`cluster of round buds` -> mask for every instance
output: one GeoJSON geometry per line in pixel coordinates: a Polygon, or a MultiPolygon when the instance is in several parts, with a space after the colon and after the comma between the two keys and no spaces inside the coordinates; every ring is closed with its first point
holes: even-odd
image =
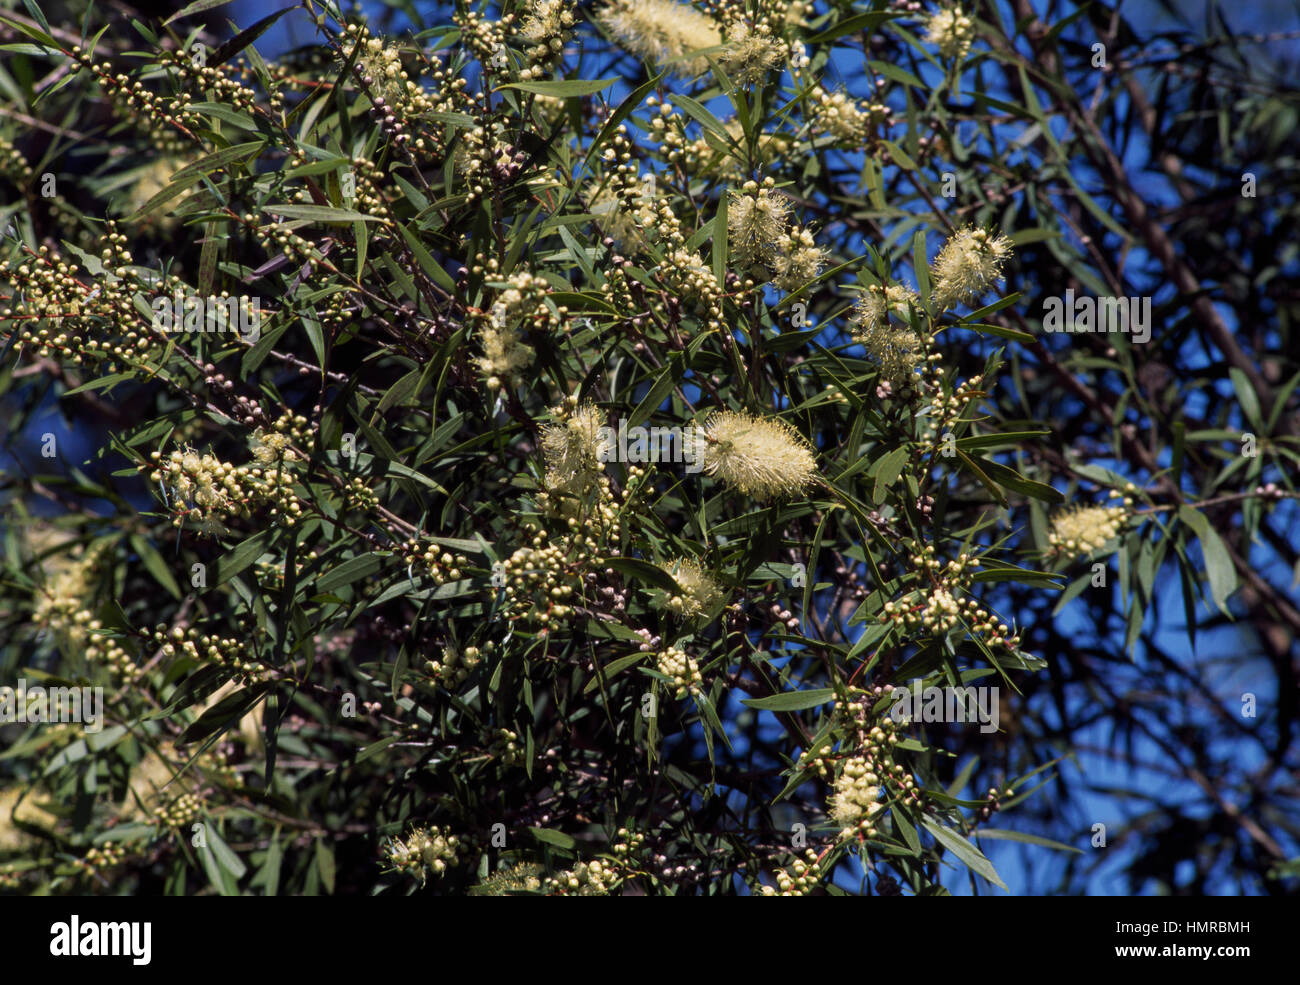
{"type": "Polygon", "coordinates": [[[834,384],[827,384],[824,388],[823,395],[828,402],[849,405],[850,401],[848,397],[839,387],[834,384]]]}
{"type": "Polygon", "coordinates": [[[489,750],[490,754],[500,759],[504,765],[522,765],[524,761],[525,749],[520,743],[518,734],[512,730],[504,729],[497,729],[489,750]]]}
{"type": "Polygon", "coordinates": [[[133,295],[148,290],[131,266],[134,262],[126,248],[127,237],[111,227],[101,240],[100,260],[104,274],[93,278],[46,246],[39,247],[34,254],[19,257],[0,268],[0,282],[9,284],[17,306],[0,309],[0,327],[12,332],[18,341],[34,346],[40,358],[49,358],[54,352],[88,365],[106,362],[111,369],[118,361],[136,363],[162,351],[160,339],[151,331],[149,323],[134,307],[133,295]]]}
{"type": "Polygon", "coordinates": [[[481,648],[473,646],[467,647],[458,653],[454,646],[443,647],[440,661],[427,661],[425,667],[429,674],[437,679],[445,687],[451,690],[460,686],[481,663],[485,654],[490,653],[494,646],[492,642],[485,642],[481,648]]]}
{"type": "Polygon", "coordinates": [[[807,849],[803,859],[797,859],[790,865],[775,872],[776,887],[763,883],[759,888],[759,896],[806,896],[819,887],[825,874],[822,870],[816,850],[807,849]]]}
{"type": "Polygon", "coordinates": [[[882,776],[883,780],[895,788],[903,803],[918,807],[922,805],[922,791],[917,785],[914,777],[901,765],[895,764],[890,771],[882,776]]]}
{"type": "Polygon", "coordinates": [[[17,889],[21,886],[24,873],[22,871],[0,870],[0,891],[5,891],[17,889]]]}
{"type": "Polygon", "coordinates": [[[547,545],[545,534],[539,534],[534,539],[534,546],[518,548],[504,563],[506,582],[504,593],[512,611],[511,619],[521,618],[546,625],[553,620],[563,620],[572,614],[571,600],[575,593],[574,582],[575,569],[580,566],[572,559],[565,543],[547,545]]]}
{"type": "MultiPolygon", "coordinates": [[[[286,565],[285,561],[259,560],[253,566],[260,584],[278,588],[283,586],[286,572],[286,565]]],[[[296,578],[301,578],[302,571],[310,563],[319,559],[319,551],[313,550],[295,562],[296,578]]]]}
{"type": "Polygon", "coordinates": [[[1129,518],[1133,500],[1116,490],[1110,490],[1111,498],[1121,498],[1122,505],[1113,507],[1091,506],[1078,506],[1053,518],[1052,527],[1048,534],[1049,544],[1058,552],[1072,558],[1081,557],[1101,549],[1120,535],[1129,518]]]}
{"type": "Polygon", "coordinates": [[[511,142],[501,123],[497,122],[488,127],[481,126],[459,133],[453,158],[457,173],[463,177],[467,183],[465,190],[467,204],[474,205],[493,187],[503,187],[523,179],[528,184],[545,180],[540,174],[531,174],[526,178],[522,177],[530,155],[522,148],[511,142]]]}
{"type": "Polygon", "coordinates": [[[492,20],[472,8],[459,6],[452,16],[453,21],[460,29],[461,39],[482,63],[485,70],[490,69],[502,71],[508,66],[508,55],[505,44],[507,36],[517,18],[514,13],[505,14],[497,20],[492,20]]]}
{"type": "Polygon", "coordinates": [[[928,405],[927,412],[919,418],[925,422],[921,437],[929,441],[933,449],[937,449],[942,454],[951,454],[945,451],[951,439],[946,437],[971,402],[984,394],[982,387],[983,375],[975,375],[957,385],[950,395],[944,396],[940,382],[942,371],[937,359],[938,354],[934,352],[932,363],[932,379],[930,388],[934,394],[928,405]]]}
{"type": "Polygon", "coordinates": [[[379,498],[376,492],[360,477],[352,477],[344,486],[342,494],[348,510],[365,513],[375,509],[379,503],[379,498]]]}
{"type": "MultiPolygon", "coordinates": [[[[854,750],[848,759],[859,761],[865,769],[859,770],[855,765],[850,772],[859,774],[866,785],[881,785],[893,774],[893,748],[899,740],[898,725],[888,714],[882,716],[874,707],[892,688],[889,684],[869,689],[850,687],[845,698],[836,700],[835,719],[844,735],[840,748],[854,750]]],[[[806,753],[798,764],[802,771],[814,771],[824,779],[844,775],[839,765],[845,754],[832,754],[824,747],[816,752],[806,753]]]]}
{"type": "Polygon", "coordinates": [[[192,449],[174,450],[165,461],[157,450],[150,455],[154,465],[149,477],[152,484],[171,486],[177,500],[172,504],[174,525],[180,526],[187,520],[223,519],[234,516],[251,516],[254,510],[265,509],[272,519],[291,527],[302,512],[302,507],[293,491],[293,476],[277,463],[267,468],[238,466],[220,460],[208,453],[200,454],[192,449]]]}
{"type": "Polygon", "coordinates": [[[284,254],[294,264],[317,263],[323,261],[323,256],[313,242],[297,233],[291,223],[279,222],[261,224],[256,215],[250,212],[243,215],[242,220],[247,227],[253,230],[253,234],[268,255],[284,254]]]}
{"type": "Polygon", "coordinates": [[[410,569],[417,567],[439,586],[460,580],[462,576],[462,566],[467,566],[469,562],[465,556],[451,553],[438,545],[427,541],[412,540],[397,548],[410,569]]]}
{"type": "Polygon", "coordinates": [[[596,594],[596,604],[607,605],[615,615],[626,611],[626,592],[615,587],[616,571],[612,568],[603,569],[608,583],[597,591],[594,585],[600,579],[595,566],[599,559],[616,552],[622,537],[622,525],[618,516],[645,473],[634,466],[628,470],[629,482],[617,499],[607,477],[602,476],[595,482],[593,494],[581,499],[540,492],[536,500],[548,515],[562,521],[568,532],[553,538],[546,530],[536,530],[531,545],[517,549],[502,565],[505,595],[510,607],[512,620],[523,619],[545,625],[574,615],[573,603],[585,580],[596,594]]]}
{"type": "MultiPolygon", "coordinates": [[[[92,638],[91,644],[84,651],[86,660],[91,663],[101,664],[107,668],[111,674],[123,678],[129,677],[134,672],[136,664],[132,656],[117,640],[104,636],[97,636],[92,638]]],[[[92,631],[98,628],[98,619],[87,625],[92,631]]]]}
{"type": "Polygon", "coordinates": [[[434,825],[428,828],[416,827],[404,841],[395,841],[390,844],[386,853],[389,864],[395,870],[420,879],[423,883],[430,872],[436,877],[444,875],[447,869],[458,861],[459,838],[434,825]]]}
{"type": "Polygon", "coordinates": [[[611,847],[611,853],[625,866],[629,864],[634,856],[644,848],[646,838],[644,834],[629,829],[621,826],[616,833],[617,840],[611,847]]]}
{"type": "Polygon", "coordinates": [[[198,817],[200,812],[200,802],[197,796],[187,793],[177,797],[169,803],[160,804],[153,810],[153,818],[158,824],[173,828],[185,828],[198,817]]]}
{"type": "Polygon", "coordinates": [[[681,699],[694,692],[698,691],[704,682],[696,661],[680,648],[670,646],[658,653],[656,660],[656,669],[671,680],[675,688],[674,695],[676,699],[681,699]]]}
{"type": "Polygon", "coordinates": [[[26,187],[34,176],[34,172],[24,156],[13,144],[0,137],[0,176],[19,187],[26,187]]]}
{"type": "MultiPolygon", "coordinates": [[[[6,181],[29,195],[34,194],[32,186],[37,175],[22,153],[10,142],[0,136],[0,180],[6,181]]],[[[50,212],[51,218],[62,227],[69,227],[69,232],[76,223],[75,213],[58,195],[48,198],[42,198],[44,205],[50,212]]]]}
{"type": "MultiPolygon", "coordinates": [[[[258,92],[242,84],[231,76],[237,73],[232,65],[206,65],[206,58],[198,58],[198,50],[191,52],[184,49],[178,49],[168,53],[175,73],[194,90],[205,95],[209,101],[223,103],[243,112],[252,113],[258,106],[258,92]]],[[[189,96],[185,94],[182,98],[182,107],[188,109],[190,104],[189,96]]]]}
{"type": "Polygon", "coordinates": [[[981,606],[978,600],[972,597],[961,598],[954,594],[969,585],[970,579],[967,569],[979,566],[979,560],[966,554],[944,564],[932,556],[933,546],[929,544],[917,561],[917,566],[930,578],[931,587],[909,593],[897,602],[886,602],[881,618],[881,622],[892,622],[906,633],[920,632],[940,637],[964,623],[972,633],[978,635],[990,646],[1001,645],[1013,650],[1020,645],[1020,635],[1011,633],[1009,627],[981,606]]]}
{"type": "Polygon", "coordinates": [[[153,640],[167,657],[182,655],[198,662],[209,662],[234,670],[242,683],[250,683],[264,678],[270,669],[254,657],[250,659],[244,643],[234,638],[224,638],[200,633],[192,628],[170,627],[160,626],[155,629],[152,635],[153,640]]]}
{"type": "Polygon", "coordinates": [[[127,75],[114,72],[114,66],[108,60],[97,64],[80,45],[74,45],[68,53],[75,64],[74,72],[84,69],[94,75],[102,88],[123,115],[149,135],[150,141],[160,153],[177,153],[183,151],[190,143],[180,134],[203,125],[203,117],[189,109],[192,101],[188,94],[182,93],[173,102],[151,92],[138,80],[133,82],[127,75]]]}
{"type": "Polygon", "coordinates": [[[892,116],[892,109],[883,103],[869,103],[864,107],[846,92],[842,90],[831,92],[819,86],[812,91],[813,102],[811,123],[813,131],[831,136],[835,141],[860,143],[870,139],[873,126],[879,122],[889,122],[892,116]]]}
{"type": "Polygon", "coordinates": [[[546,895],[581,896],[608,895],[612,889],[616,887],[622,878],[617,868],[609,863],[596,859],[589,862],[579,862],[573,868],[546,879],[543,884],[543,890],[546,895]]]}
{"type": "MultiPolygon", "coordinates": [[[[689,174],[743,181],[751,160],[739,149],[746,146],[743,126],[739,118],[728,119],[723,128],[733,143],[725,142],[710,130],[691,140],[686,139],[684,128],[690,118],[678,113],[670,103],[662,103],[657,114],[650,122],[667,164],[679,166],[689,174]]],[[[753,163],[764,169],[789,156],[795,145],[794,135],[787,132],[764,132],[757,133],[756,145],[753,152],[753,163]]],[[[656,105],[648,99],[647,105],[656,105]]]]}
{"type": "Polygon", "coordinates": [[[774,623],[780,624],[779,628],[795,632],[800,628],[801,622],[799,618],[779,603],[774,602],[769,606],[768,613],[774,623]]]}
{"type": "MultiPolygon", "coordinates": [[[[662,284],[671,296],[691,303],[703,316],[705,321],[711,323],[719,322],[722,318],[721,293],[711,269],[694,250],[681,246],[667,250],[664,263],[656,272],[662,284]]],[[[656,207],[656,219],[660,219],[671,210],[666,200],[656,207]]],[[[672,237],[663,224],[657,222],[656,227],[662,229],[661,238],[667,239],[672,237]]]]}
{"type": "Polygon", "coordinates": [[[113,842],[106,842],[101,845],[90,847],[84,856],[73,861],[73,865],[84,874],[91,875],[101,870],[108,869],[121,864],[127,857],[127,849],[113,842]]]}
{"type": "Polygon", "coordinates": [[[1001,801],[1005,798],[1010,798],[1014,796],[1014,789],[1010,788],[1000,791],[995,787],[991,787],[986,795],[986,803],[977,811],[977,819],[979,823],[989,820],[994,813],[1001,809],[1001,801]]]}
{"type": "MultiPolygon", "coordinates": [[[[396,223],[383,191],[384,171],[372,160],[362,157],[354,157],[344,176],[351,175],[351,181],[342,183],[340,191],[345,205],[367,215],[374,216],[385,226],[390,228],[396,223]],[[352,194],[350,198],[346,195],[350,189],[352,194]]],[[[294,193],[295,200],[304,204],[312,204],[313,200],[309,188],[303,187],[294,193]]],[[[293,158],[300,166],[308,164],[306,155],[299,152],[302,156],[293,158]]]]}

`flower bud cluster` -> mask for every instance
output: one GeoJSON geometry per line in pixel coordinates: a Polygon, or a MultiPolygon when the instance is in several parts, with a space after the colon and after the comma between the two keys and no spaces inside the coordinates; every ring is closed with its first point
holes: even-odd
{"type": "Polygon", "coordinates": [[[251,683],[264,679],[271,669],[251,653],[246,643],[233,637],[221,637],[200,633],[193,628],[157,626],[151,635],[166,657],[184,656],[198,663],[211,663],[234,670],[240,683],[251,683]]]}
{"type": "Polygon", "coordinates": [[[609,895],[611,890],[622,880],[616,866],[598,859],[588,862],[578,862],[573,868],[546,879],[543,883],[543,890],[546,895],[567,896],[592,896],[609,895]]]}
{"type": "Polygon", "coordinates": [[[482,647],[468,646],[458,652],[456,648],[451,646],[443,647],[440,661],[426,661],[425,668],[428,673],[435,678],[448,690],[454,690],[460,687],[483,661],[485,655],[493,651],[495,644],[489,641],[483,643],[482,647]]]}
{"type": "Polygon", "coordinates": [[[698,692],[704,683],[696,661],[681,648],[670,646],[658,653],[656,659],[656,669],[671,680],[675,688],[674,697],[679,700],[692,693],[698,692]]]}
{"type": "Polygon", "coordinates": [[[1110,490],[1110,496],[1121,500],[1122,505],[1110,507],[1094,506],[1077,506],[1052,518],[1052,527],[1048,534],[1049,544],[1058,552],[1070,558],[1079,558],[1100,550],[1119,536],[1129,521],[1133,500],[1116,490],[1110,490]]]}
{"type": "MultiPolygon", "coordinates": [[[[521,377],[521,371],[532,364],[535,352],[523,339],[522,332],[527,329],[549,332],[562,330],[567,309],[553,309],[545,302],[550,289],[547,282],[525,270],[520,270],[499,281],[488,282],[501,290],[489,309],[478,317],[483,355],[476,361],[490,391],[497,391],[504,384],[517,385],[521,377]]],[[[495,258],[485,260],[480,254],[473,269],[474,274],[495,277],[498,265],[495,258]]]]}
{"type": "Polygon", "coordinates": [[[814,132],[831,136],[836,142],[861,144],[872,140],[874,126],[882,122],[891,123],[892,109],[883,103],[873,102],[861,105],[844,90],[829,91],[819,85],[810,92],[813,101],[811,125],[814,132]]]}
{"type": "Polygon", "coordinates": [[[499,759],[506,766],[518,766],[523,765],[525,756],[525,748],[519,741],[518,733],[508,729],[497,729],[489,749],[489,754],[499,759]]]}
{"type": "MultiPolygon", "coordinates": [[[[671,104],[665,103],[656,117],[651,122],[656,132],[656,138],[662,140],[661,149],[669,164],[679,164],[688,174],[727,180],[743,181],[750,163],[744,152],[745,140],[743,125],[737,117],[724,123],[724,129],[734,143],[730,147],[711,131],[706,131],[698,138],[687,142],[681,130],[687,119],[676,113],[664,114],[665,109],[672,111],[671,104]],[[673,130],[666,127],[669,123],[677,124],[673,130]]],[[[757,137],[752,159],[759,169],[766,169],[787,158],[794,148],[795,140],[792,134],[783,132],[760,132],[757,137]]]]}
{"type": "Polygon", "coordinates": [[[981,637],[989,647],[1000,645],[1015,651],[1020,645],[1020,634],[1012,634],[1008,626],[981,606],[977,598],[960,596],[970,590],[975,569],[980,566],[980,558],[964,553],[945,563],[936,558],[934,545],[925,545],[914,557],[913,561],[924,587],[911,591],[895,601],[886,602],[880,622],[891,622],[905,633],[942,636],[964,624],[970,633],[981,637]]]}
{"type": "Polygon", "coordinates": [[[153,93],[138,79],[134,81],[126,74],[114,71],[113,63],[106,61],[97,64],[80,45],[74,45],[68,52],[75,65],[74,71],[87,71],[93,75],[119,115],[148,136],[155,148],[162,154],[180,153],[194,145],[180,134],[205,126],[204,117],[189,108],[193,100],[189,93],[182,92],[172,99],[153,93]]]}
{"type": "Polygon", "coordinates": [[[453,554],[436,544],[428,541],[413,540],[402,545],[397,549],[410,568],[417,567],[440,587],[448,582],[459,581],[462,577],[462,568],[468,566],[468,560],[464,555],[453,554]]]}
{"type": "Polygon", "coordinates": [[[97,846],[91,846],[83,857],[73,860],[73,865],[83,876],[93,876],[104,870],[110,869],[123,863],[128,855],[127,849],[121,845],[113,842],[106,842],[97,846]]]}
{"type": "Polygon", "coordinates": [[[936,452],[945,457],[951,457],[951,448],[956,446],[946,436],[953,433],[953,429],[973,401],[985,395],[982,387],[983,375],[975,375],[957,385],[950,394],[944,394],[943,371],[938,362],[938,354],[934,352],[929,369],[927,390],[933,395],[917,418],[923,423],[919,429],[919,438],[927,443],[930,455],[936,452]]]}
{"type": "Polygon", "coordinates": [[[790,897],[808,895],[820,886],[825,874],[819,862],[818,853],[810,848],[805,851],[804,858],[795,860],[790,866],[777,870],[774,875],[777,885],[760,884],[757,895],[790,897]]]}
{"type": "MultiPolygon", "coordinates": [[[[16,258],[0,269],[0,282],[10,286],[9,294],[17,299],[13,307],[0,308],[0,329],[13,332],[18,342],[34,346],[39,357],[47,358],[56,353],[89,367],[106,362],[109,370],[117,369],[117,363],[140,363],[163,352],[162,340],[134,306],[133,295],[151,290],[130,265],[134,263],[126,247],[127,237],[109,224],[98,259],[103,271],[96,277],[65,261],[59,252],[43,245],[32,255],[16,258]]],[[[181,283],[174,278],[165,284],[169,289],[181,283]]]]}
{"type": "MultiPolygon", "coordinates": [[[[236,80],[233,76],[239,74],[238,68],[230,62],[219,65],[198,64],[192,52],[182,48],[164,52],[163,57],[170,60],[170,66],[183,91],[188,90],[201,95],[204,101],[220,102],[245,113],[260,112],[258,92],[236,80]]],[[[179,99],[181,108],[189,110],[191,102],[189,94],[183,94],[179,99]]]]}
{"type": "Polygon", "coordinates": [[[180,527],[186,521],[222,520],[233,517],[251,517],[255,511],[265,510],[271,520],[293,526],[302,512],[302,507],[293,490],[294,477],[279,462],[267,468],[234,465],[188,447],[173,451],[165,461],[158,450],[150,454],[154,465],[149,477],[152,484],[170,487],[173,492],[173,524],[180,527]]]}
{"type": "Polygon", "coordinates": [[[200,802],[197,796],[189,793],[185,793],[166,803],[162,803],[155,807],[152,815],[154,822],[161,826],[176,828],[185,828],[195,820],[200,814],[200,802]]]}

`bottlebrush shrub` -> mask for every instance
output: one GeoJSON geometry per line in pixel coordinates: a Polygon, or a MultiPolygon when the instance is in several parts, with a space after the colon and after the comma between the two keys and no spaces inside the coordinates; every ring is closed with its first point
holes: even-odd
{"type": "MultiPolygon", "coordinates": [[[[279,13],[242,32],[101,18],[102,6],[55,27],[18,13],[4,22],[56,128],[24,131],[7,118],[5,179],[26,201],[3,248],[4,386],[59,397],[71,428],[26,427],[52,449],[6,488],[2,682],[104,688],[105,722],[8,723],[0,769],[0,879],[16,893],[837,893],[836,878],[880,892],[943,893],[942,858],[999,879],[968,836],[1021,786],[1012,762],[988,801],[955,798],[942,735],[890,717],[892,686],[983,679],[1007,693],[1045,666],[992,593],[1001,581],[1052,582],[1013,560],[998,518],[1024,517],[1030,500],[1061,501],[1044,466],[1032,479],[980,451],[1029,449],[1043,432],[1004,426],[1008,413],[987,399],[1006,372],[1003,280],[1014,252],[989,201],[959,197],[932,211],[887,205],[881,176],[938,163],[933,115],[905,113],[919,90],[889,73],[867,103],[834,91],[832,62],[897,23],[914,45],[932,16],[900,7],[860,17],[846,4],[615,2],[578,7],[546,1],[449,9],[441,26],[394,36],[314,1],[315,42],[272,61],[253,46],[279,13]],[[214,303],[255,297],[258,332],[219,330],[214,303]],[[181,296],[174,330],[155,321],[154,299],[181,296]],[[869,214],[834,191],[860,182],[876,204],[869,214]]],[[[951,22],[941,46],[964,53],[970,39],[951,22]]]]}

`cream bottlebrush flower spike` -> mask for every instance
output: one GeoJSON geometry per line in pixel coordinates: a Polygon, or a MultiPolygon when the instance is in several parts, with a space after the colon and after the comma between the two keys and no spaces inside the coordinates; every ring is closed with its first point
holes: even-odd
{"type": "Polygon", "coordinates": [[[974,21],[954,6],[941,8],[930,16],[926,24],[927,32],[925,41],[938,47],[940,55],[946,58],[962,58],[969,50],[975,34],[974,21]]]}
{"type": "Polygon", "coordinates": [[[760,188],[755,181],[747,181],[740,191],[732,191],[728,204],[728,245],[732,256],[740,267],[765,263],[772,255],[777,243],[786,233],[791,203],[786,197],[768,188],[760,188]]]}
{"type": "Polygon", "coordinates": [[[806,488],[818,474],[812,448],[792,427],[778,420],[731,411],[724,411],[714,415],[706,425],[704,460],[704,471],[760,501],[797,494],[806,488]]]}
{"type": "MultiPolygon", "coordinates": [[[[597,19],[624,48],[650,62],[657,63],[681,58],[693,51],[722,45],[722,38],[719,26],[714,20],[687,5],[669,0],[616,0],[597,15],[597,19]]],[[[673,62],[672,68],[679,74],[699,75],[708,69],[707,59],[699,57],[673,62]]]]}
{"type": "Polygon", "coordinates": [[[781,64],[789,51],[783,40],[772,35],[770,27],[765,23],[752,27],[742,21],[735,21],[726,28],[727,47],[717,58],[733,82],[744,85],[753,85],[765,79],[769,71],[781,64]]]}
{"type": "Polygon", "coordinates": [[[1013,253],[1010,239],[996,232],[968,227],[957,231],[946,242],[936,259],[932,273],[934,285],[934,302],[942,311],[961,303],[972,303],[1001,280],[1003,266],[1013,253]]]}
{"type": "Polygon", "coordinates": [[[694,619],[707,615],[723,597],[721,590],[705,569],[697,562],[687,557],[662,564],[661,568],[674,578],[683,594],[673,596],[666,592],[656,600],[657,606],[689,619],[694,619]]]}
{"type": "Polygon", "coordinates": [[[908,324],[890,324],[891,314],[906,322],[908,318],[910,305],[917,305],[919,300],[915,292],[901,285],[873,285],[857,300],[852,321],[854,339],[865,347],[870,358],[880,366],[881,376],[896,385],[904,385],[925,360],[924,341],[908,324]]]}
{"type": "Polygon", "coordinates": [[[796,291],[816,278],[826,263],[827,251],[817,245],[811,232],[804,227],[783,235],[778,241],[778,251],[771,264],[775,275],[773,282],[780,289],[789,292],[796,291]]]}
{"type": "Polygon", "coordinates": [[[594,486],[603,471],[600,459],[602,418],[597,408],[591,404],[585,404],[571,411],[566,421],[543,426],[541,442],[547,465],[544,483],[550,491],[582,493],[594,486]]]}

